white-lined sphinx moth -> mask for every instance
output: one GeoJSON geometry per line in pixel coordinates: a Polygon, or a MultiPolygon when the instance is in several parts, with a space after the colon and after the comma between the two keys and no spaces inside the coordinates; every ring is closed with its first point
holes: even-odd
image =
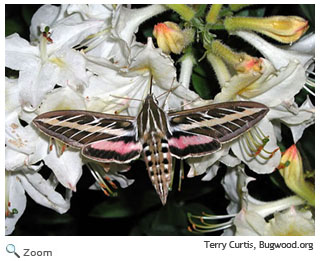
{"type": "Polygon", "coordinates": [[[143,156],[149,176],[163,204],[167,202],[168,188],[172,178],[172,157],[182,159],[210,154],[220,149],[222,144],[231,141],[248,130],[263,118],[269,110],[265,105],[259,103],[242,101],[221,103],[175,112],[166,113],[158,106],[158,102],[153,95],[149,93],[144,102],[142,108],[137,117],[108,114],[78,110],[47,112],[36,117],[33,122],[42,132],[73,147],[80,148],[82,155],[95,161],[103,162],[127,163],[143,156]]]}

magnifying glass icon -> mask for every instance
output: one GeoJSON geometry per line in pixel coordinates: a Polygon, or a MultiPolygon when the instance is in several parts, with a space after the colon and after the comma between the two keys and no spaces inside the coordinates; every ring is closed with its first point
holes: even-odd
{"type": "Polygon", "coordinates": [[[16,253],[15,248],[16,247],[12,244],[8,244],[6,247],[6,251],[9,253],[13,253],[19,258],[21,257],[16,253]]]}

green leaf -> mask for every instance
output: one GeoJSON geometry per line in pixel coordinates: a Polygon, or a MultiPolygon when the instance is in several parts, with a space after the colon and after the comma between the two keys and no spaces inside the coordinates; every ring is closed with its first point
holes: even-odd
{"type": "Polygon", "coordinates": [[[315,26],[315,5],[311,4],[300,4],[300,7],[304,15],[307,19],[308,20],[310,21],[313,26],[315,26]]]}
{"type": "Polygon", "coordinates": [[[249,9],[244,9],[236,14],[237,16],[250,17],[264,17],[266,9],[265,7],[260,7],[256,8],[254,7],[258,5],[254,5],[249,9]]]}
{"type": "Polygon", "coordinates": [[[166,205],[160,208],[156,211],[150,212],[147,216],[143,217],[137,227],[132,230],[131,235],[155,235],[159,236],[166,235],[191,235],[187,230],[188,223],[186,213],[182,206],[169,201],[166,205]]]}
{"type": "Polygon", "coordinates": [[[196,11],[195,17],[200,17],[204,16],[205,11],[207,7],[207,5],[205,4],[199,4],[196,11]]]}
{"type": "Polygon", "coordinates": [[[195,65],[192,76],[192,84],[194,89],[202,99],[208,99],[212,98],[212,93],[210,84],[210,80],[207,77],[204,69],[199,63],[196,67],[195,65]]]}
{"type": "Polygon", "coordinates": [[[107,218],[121,218],[128,217],[134,214],[134,212],[132,208],[127,204],[127,202],[119,198],[114,198],[116,199],[110,199],[104,202],[99,204],[95,207],[93,209],[90,213],[90,216],[94,217],[107,218]]]}
{"type": "Polygon", "coordinates": [[[37,10],[40,6],[41,5],[22,5],[22,11],[21,9],[22,15],[22,17],[25,23],[29,26],[31,23],[31,21],[32,17],[37,10]]]}
{"type": "Polygon", "coordinates": [[[15,33],[22,34],[24,27],[20,22],[15,19],[7,19],[5,25],[5,36],[11,35],[11,34],[15,33]]]}

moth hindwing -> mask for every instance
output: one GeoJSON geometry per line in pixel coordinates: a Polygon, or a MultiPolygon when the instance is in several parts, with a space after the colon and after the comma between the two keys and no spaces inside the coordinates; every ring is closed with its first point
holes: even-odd
{"type": "Polygon", "coordinates": [[[223,143],[231,141],[248,130],[263,118],[269,110],[265,105],[254,102],[232,102],[220,103],[182,111],[166,113],[160,108],[153,95],[148,94],[137,117],[116,115],[85,111],[54,111],[45,113],[36,117],[33,122],[42,132],[71,146],[81,149],[81,153],[86,157],[95,161],[104,162],[126,163],[143,156],[149,176],[163,204],[167,202],[168,188],[172,178],[172,157],[183,159],[184,158],[207,155],[220,149],[223,143]]]}

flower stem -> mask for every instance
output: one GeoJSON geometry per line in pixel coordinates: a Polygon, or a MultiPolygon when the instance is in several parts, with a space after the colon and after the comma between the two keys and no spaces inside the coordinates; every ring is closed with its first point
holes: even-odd
{"type": "Polygon", "coordinates": [[[207,59],[210,63],[215,73],[221,87],[223,87],[227,81],[228,82],[231,78],[231,75],[227,67],[224,62],[220,57],[210,53],[207,54],[207,59]]]}
{"type": "Polygon", "coordinates": [[[189,21],[193,19],[195,15],[195,11],[191,8],[188,6],[184,4],[166,4],[167,8],[168,7],[179,14],[185,21],[189,21]]]}
{"type": "Polygon", "coordinates": [[[140,24],[154,16],[159,14],[167,10],[164,6],[165,5],[156,4],[152,4],[154,5],[149,5],[149,6],[138,9],[132,9],[134,10],[134,14],[132,18],[131,23],[128,23],[127,26],[129,26],[133,28],[137,28],[140,24]]]}
{"type": "Polygon", "coordinates": [[[243,56],[239,54],[234,52],[227,46],[221,43],[220,41],[216,40],[212,42],[211,47],[211,52],[216,55],[220,56],[224,61],[234,66],[242,61],[243,57],[243,56]]]}
{"type": "Polygon", "coordinates": [[[251,4],[231,4],[229,5],[231,10],[234,11],[238,11],[243,8],[250,5],[251,4]]]}
{"type": "Polygon", "coordinates": [[[222,4],[213,4],[210,9],[206,17],[206,22],[210,24],[215,24],[217,22],[219,13],[222,7],[222,4]]]}
{"type": "Polygon", "coordinates": [[[181,69],[179,81],[185,88],[189,89],[189,86],[192,74],[193,65],[196,63],[194,57],[191,53],[188,53],[184,55],[184,56],[181,60],[181,69]]]}

